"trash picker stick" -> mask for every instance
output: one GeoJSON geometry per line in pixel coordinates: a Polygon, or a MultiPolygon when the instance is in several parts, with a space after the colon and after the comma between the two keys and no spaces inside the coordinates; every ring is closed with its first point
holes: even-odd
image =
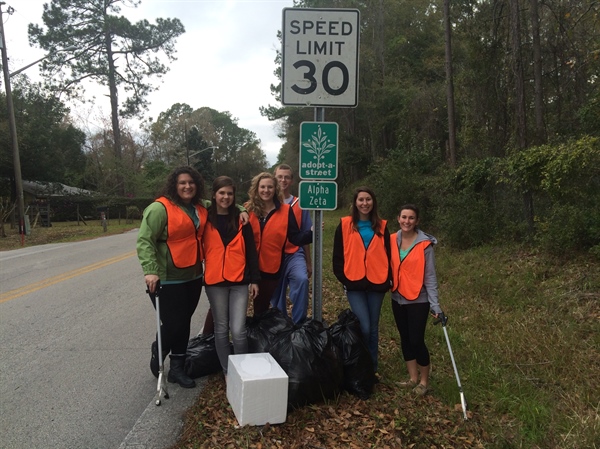
{"type": "Polygon", "coordinates": [[[467,406],[465,396],[462,387],[458,371],[454,357],[447,330],[446,325],[448,319],[449,318],[442,313],[439,314],[439,318],[432,324],[436,325],[441,322],[447,344],[453,367],[459,390],[461,403],[464,419],[467,420],[467,406]]]}
{"type": "Polygon", "coordinates": [[[155,305],[156,311],[157,337],[158,350],[159,372],[157,386],[157,392],[158,396],[155,402],[156,406],[161,406],[161,396],[169,400],[169,395],[166,384],[164,373],[164,364],[162,356],[162,340],[161,331],[160,308],[160,302],[159,297],[160,285],[156,285],[156,291],[152,293],[147,290],[148,295],[149,294],[155,305]]]}

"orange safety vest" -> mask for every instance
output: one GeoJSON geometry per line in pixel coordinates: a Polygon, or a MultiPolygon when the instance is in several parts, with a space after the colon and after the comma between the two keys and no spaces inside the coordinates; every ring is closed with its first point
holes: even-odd
{"type": "Polygon", "coordinates": [[[204,276],[206,285],[213,285],[224,281],[235,282],[239,282],[243,281],[246,264],[246,252],[245,241],[242,232],[242,225],[239,223],[237,235],[225,247],[218,229],[213,226],[210,222],[207,222],[203,237],[203,243],[205,255],[205,274],[204,276]]]}
{"type": "Polygon", "coordinates": [[[156,201],[161,203],[165,207],[167,214],[167,238],[166,243],[168,247],[174,267],[181,269],[191,267],[203,259],[203,255],[201,242],[204,225],[207,220],[208,212],[206,208],[198,205],[195,206],[197,212],[200,219],[200,224],[197,230],[191,217],[175,203],[164,197],[160,197],[156,201]]]}
{"type": "Polygon", "coordinates": [[[250,223],[253,229],[254,236],[258,254],[259,266],[259,270],[265,273],[274,274],[278,272],[280,268],[282,259],[282,255],[287,239],[287,235],[289,224],[289,205],[285,204],[281,204],[279,208],[273,213],[265,225],[262,233],[260,226],[259,219],[254,213],[250,213],[250,223]]]}
{"type": "Polygon", "coordinates": [[[348,216],[341,219],[341,226],[343,242],[344,258],[344,274],[349,281],[359,281],[366,277],[368,281],[374,284],[383,284],[388,280],[389,260],[384,241],[383,236],[387,221],[382,219],[379,231],[381,235],[375,234],[368,247],[365,249],[363,240],[359,232],[353,226],[352,217],[348,216]]]}
{"type": "MultiPolygon", "coordinates": [[[[299,206],[299,197],[293,197],[292,203],[289,203],[290,207],[291,207],[297,222],[299,228],[301,229],[302,219],[302,210],[299,206]]],[[[295,245],[289,241],[286,242],[285,250],[284,250],[286,254],[292,254],[298,251],[299,247],[295,245]]]]}
{"type": "Polygon", "coordinates": [[[413,300],[417,299],[423,286],[425,269],[425,262],[424,251],[432,242],[428,239],[415,244],[404,259],[400,261],[400,254],[396,238],[397,233],[390,236],[392,251],[391,263],[392,275],[392,292],[398,291],[406,300],[413,300]]]}

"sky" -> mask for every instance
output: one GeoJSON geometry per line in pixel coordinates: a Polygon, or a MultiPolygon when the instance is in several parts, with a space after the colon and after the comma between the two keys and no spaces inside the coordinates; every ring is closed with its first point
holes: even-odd
{"type": "MultiPolygon", "coordinates": [[[[280,105],[270,93],[270,85],[279,82],[274,74],[276,51],[281,46],[276,35],[282,27],[282,13],[284,8],[293,6],[293,0],[143,0],[137,8],[123,6],[121,11],[132,23],[144,19],[154,24],[156,18],[178,18],[184,25],[186,32],[178,38],[175,48],[177,60],[170,64],[170,71],[163,77],[158,90],[148,96],[150,105],[145,117],[156,117],[175,103],[186,103],[194,109],[208,107],[222,112],[227,111],[238,120],[238,126],[255,132],[270,164],[275,164],[282,142],[277,136],[277,124],[260,115],[259,106],[280,105]]],[[[43,4],[50,0],[3,0],[6,4],[2,6],[7,51],[11,73],[44,56],[45,52],[29,45],[27,27],[29,23],[42,24],[43,4]],[[6,12],[10,5],[15,11],[10,17],[6,12]]],[[[109,103],[105,88],[89,88],[97,98],[93,105],[72,104],[72,116],[81,123],[83,129],[92,130],[102,122],[102,117],[109,117],[109,103]]],[[[24,71],[31,80],[39,80],[38,65],[24,71]]]]}

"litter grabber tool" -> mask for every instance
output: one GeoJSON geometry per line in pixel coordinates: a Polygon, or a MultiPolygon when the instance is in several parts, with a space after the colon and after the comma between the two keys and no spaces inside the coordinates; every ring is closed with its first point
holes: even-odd
{"type": "Polygon", "coordinates": [[[160,284],[157,284],[155,291],[153,292],[146,290],[155,306],[156,312],[157,335],[158,353],[159,370],[158,374],[157,391],[158,396],[155,402],[156,406],[161,406],[161,396],[165,399],[169,399],[169,395],[166,384],[166,380],[164,370],[164,364],[162,354],[163,354],[162,349],[161,323],[160,316],[160,299],[159,301],[160,284]]]}
{"type": "Polygon", "coordinates": [[[446,326],[448,319],[448,317],[442,312],[438,314],[438,318],[433,322],[434,326],[441,322],[447,344],[453,367],[459,390],[461,403],[464,419],[467,420],[467,406],[465,396],[462,387],[458,371],[451,346],[446,326]]]}

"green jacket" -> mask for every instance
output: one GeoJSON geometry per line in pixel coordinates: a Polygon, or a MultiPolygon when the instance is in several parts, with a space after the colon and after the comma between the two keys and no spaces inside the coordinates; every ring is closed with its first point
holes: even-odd
{"type": "MultiPolygon", "coordinates": [[[[203,267],[201,259],[192,267],[181,269],[175,267],[172,260],[166,243],[167,237],[167,214],[164,206],[158,202],[152,202],[144,211],[142,221],[139,229],[136,247],[139,260],[141,264],[144,275],[153,274],[158,275],[159,279],[164,283],[178,283],[190,281],[199,278],[203,275],[203,267]]],[[[211,203],[202,200],[201,205],[205,207],[211,203]]],[[[190,214],[183,208],[181,208],[184,213],[190,214]]],[[[200,223],[201,227],[206,223],[200,223]]]]}

